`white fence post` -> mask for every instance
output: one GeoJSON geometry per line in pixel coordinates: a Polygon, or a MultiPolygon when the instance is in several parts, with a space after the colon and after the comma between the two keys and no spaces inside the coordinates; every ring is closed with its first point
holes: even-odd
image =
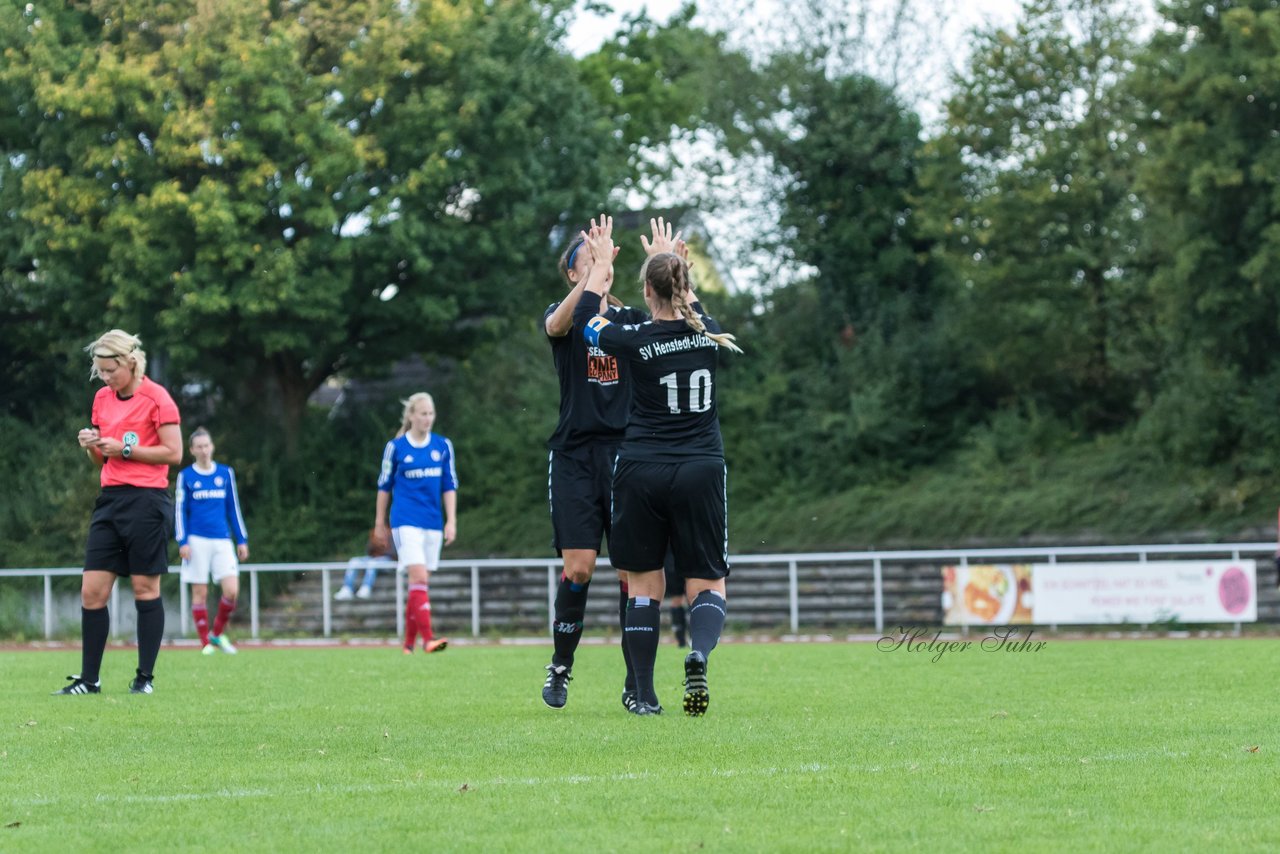
{"type": "Polygon", "coordinates": [[[470,566],[471,596],[472,636],[479,637],[480,633],[480,596],[479,567],[475,565],[470,566]]]}
{"type": "Polygon", "coordinates": [[[44,577],[44,632],[46,640],[51,639],[53,635],[53,608],[52,585],[52,576],[47,574],[44,577]]]}
{"type": "Polygon", "coordinates": [[[111,607],[110,608],[109,631],[110,637],[114,639],[118,639],[120,622],[119,613],[120,605],[119,598],[119,588],[118,579],[114,579],[112,583],[110,598],[111,607]]]}
{"type": "Polygon", "coordinates": [[[790,629],[793,635],[799,632],[799,609],[798,586],[798,568],[797,563],[794,559],[789,561],[788,567],[789,575],[790,629]]]}
{"type": "Polygon", "coordinates": [[[556,590],[556,568],[554,564],[549,563],[547,566],[547,585],[548,627],[555,620],[555,612],[554,605],[556,590]]]}
{"type": "Polygon", "coordinates": [[[406,627],[405,623],[407,572],[401,573],[398,566],[395,570],[396,612],[396,629],[397,639],[405,640],[406,627]]]}
{"type": "Polygon", "coordinates": [[[873,571],[874,585],[873,594],[875,623],[876,633],[883,634],[884,629],[884,613],[882,567],[881,558],[877,557],[873,562],[873,571]]]}
{"type": "Polygon", "coordinates": [[[331,637],[332,631],[332,610],[330,590],[329,568],[321,569],[322,595],[322,614],[323,636],[325,639],[331,637]]]}
{"type": "Polygon", "coordinates": [[[259,639],[259,593],[258,574],[256,570],[250,569],[249,573],[250,585],[251,637],[256,640],[259,639]]]}

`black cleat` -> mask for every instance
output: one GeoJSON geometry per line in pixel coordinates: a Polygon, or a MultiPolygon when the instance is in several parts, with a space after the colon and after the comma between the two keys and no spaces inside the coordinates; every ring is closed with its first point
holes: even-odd
{"type": "Polygon", "coordinates": [[[693,650],[685,659],[685,691],[683,701],[683,707],[686,714],[690,716],[700,716],[706,713],[709,703],[709,695],[706,676],[707,662],[702,653],[693,650]]]}
{"type": "Polygon", "coordinates": [[[629,689],[623,691],[621,698],[622,704],[627,712],[634,712],[638,702],[637,693],[633,690],[629,689]]]}
{"type": "Polygon", "coordinates": [[[154,690],[152,684],[153,676],[143,674],[138,670],[135,679],[131,681],[129,688],[129,694],[152,694],[154,690]]]}
{"type": "Polygon", "coordinates": [[[57,691],[51,693],[54,695],[67,695],[96,694],[100,693],[100,681],[92,683],[83,680],[79,674],[67,677],[71,684],[62,688],[57,691]]]}
{"type": "Polygon", "coordinates": [[[548,674],[542,692],[543,701],[549,707],[555,709],[562,709],[567,701],[567,683],[572,680],[570,667],[559,665],[549,664],[546,668],[548,674]]]}
{"type": "Polygon", "coordinates": [[[627,710],[632,714],[641,716],[648,715],[663,715],[663,710],[660,704],[652,704],[641,701],[636,701],[634,705],[627,710]]]}

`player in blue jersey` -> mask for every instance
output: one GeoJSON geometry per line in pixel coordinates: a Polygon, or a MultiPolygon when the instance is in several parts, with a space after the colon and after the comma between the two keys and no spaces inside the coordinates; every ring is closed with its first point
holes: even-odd
{"type": "Polygon", "coordinates": [[[215,446],[208,431],[201,426],[191,433],[188,444],[195,462],[178,473],[176,492],[175,535],[182,560],[181,580],[191,585],[191,603],[192,615],[205,656],[213,654],[219,649],[228,654],[236,654],[236,649],[224,632],[238,600],[238,561],[247,560],[249,555],[248,536],[241,508],[233,469],[213,460],[215,446]],[[208,619],[207,592],[211,577],[221,587],[221,597],[211,633],[208,619]]]}
{"type": "Polygon", "coordinates": [[[449,641],[433,636],[428,583],[429,573],[438,567],[442,546],[450,544],[456,539],[456,496],[458,487],[453,446],[448,438],[432,433],[436,413],[432,397],[423,391],[412,395],[405,401],[401,430],[385,447],[378,482],[374,529],[375,541],[384,545],[391,534],[398,556],[398,568],[407,572],[409,585],[404,653],[414,652],[417,634],[421,632],[424,650],[429,653],[443,651],[449,641]]]}
{"type": "Polygon", "coordinates": [[[668,549],[692,599],[689,611],[690,654],[685,658],[684,711],[699,716],[708,708],[707,661],[720,636],[726,616],[727,540],[726,471],[716,403],[718,349],[724,347],[739,352],[732,335],[724,334],[716,321],[700,312],[688,272],[687,251],[667,227],[654,226],[654,242],[644,244],[648,256],[640,274],[652,320],[638,324],[616,324],[598,313],[598,298],[607,293],[609,281],[605,268],[614,256],[611,219],[607,218],[586,237],[593,263],[574,321],[583,323],[585,341],[624,362],[633,374],[630,417],[614,470],[611,553],[613,565],[628,572],[630,592],[624,636],[635,672],[639,697],[635,714],[662,713],[653,683],[664,584],[663,565],[668,549]]]}
{"type": "MultiPolygon", "coordinates": [[[[560,405],[558,424],[549,441],[548,491],[553,531],[553,545],[564,564],[555,596],[552,623],[553,652],[542,691],[543,702],[554,710],[564,708],[576,650],[582,634],[589,587],[603,540],[610,535],[611,467],[624,431],[630,402],[629,376],[616,358],[584,343],[581,326],[573,323],[574,310],[584,297],[584,287],[591,261],[581,235],[572,241],[560,258],[560,273],[570,291],[563,300],[545,309],[543,322],[559,381],[560,405]]],[[[645,312],[623,306],[616,298],[586,295],[603,314],[621,323],[633,323],[647,319],[645,312]]],[[[634,705],[634,677],[626,645],[622,646],[626,671],[622,701],[628,709],[634,705]]],[[[625,574],[619,572],[619,624],[624,622],[628,595],[625,574]]]]}

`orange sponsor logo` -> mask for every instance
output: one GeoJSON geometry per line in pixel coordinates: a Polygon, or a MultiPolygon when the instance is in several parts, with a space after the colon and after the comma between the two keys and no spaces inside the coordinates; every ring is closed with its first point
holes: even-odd
{"type": "Polygon", "coordinates": [[[587,379],[602,383],[613,383],[619,381],[619,370],[617,361],[615,357],[606,355],[589,355],[587,361],[587,379]]]}

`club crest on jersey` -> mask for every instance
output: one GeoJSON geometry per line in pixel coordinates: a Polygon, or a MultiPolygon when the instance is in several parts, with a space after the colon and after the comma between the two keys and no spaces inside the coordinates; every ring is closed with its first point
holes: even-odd
{"type": "Polygon", "coordinates": [[[132,431],[127,431],[122,438],[122,443],[127,446],[136,446],[139,441],[139,437],[137,433],[132,431]]]}
{"type": "Polygon", "coordinates": [[[223,485],[223,480],[221,476],[216,476],[214,480],[215,486],[220,487],[223,485]]]}
{"type": "Polygon", "coordinates": [[[404,463],[409,463],[413,462],[414,458],[412,454],[407,454],[404,458],[404,463]]]}
{"type": "Polygon", "coordinates": [[[439,462],[441,458],[441,453],[437,450],[432,450],[430,456],[434,462],[439,462]]]}

